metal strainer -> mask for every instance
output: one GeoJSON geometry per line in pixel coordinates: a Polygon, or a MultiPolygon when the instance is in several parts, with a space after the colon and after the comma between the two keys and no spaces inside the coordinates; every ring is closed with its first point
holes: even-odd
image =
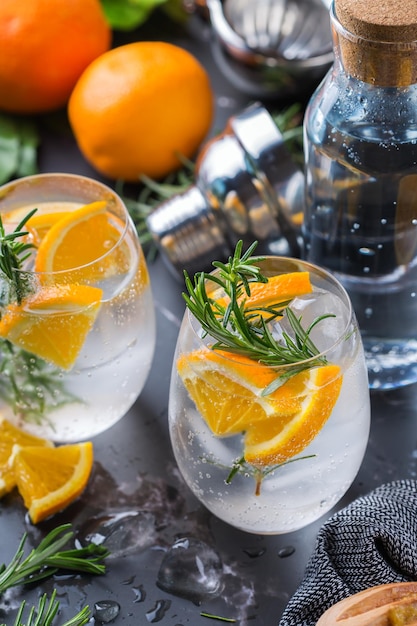
{"type": "Polygon", "coordinates": [[[242,90],[256,96],[263,96],[267,95],[285,97],[305,93],[319,82],[333,61],[333,55],[328,0],[205,0],[214,36],[214,54],[221,70],[242,90]]]}

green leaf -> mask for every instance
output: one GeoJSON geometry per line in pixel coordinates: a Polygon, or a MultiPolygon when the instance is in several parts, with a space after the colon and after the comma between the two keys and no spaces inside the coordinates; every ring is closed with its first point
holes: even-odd
{"type": "Polygon", "coordinates": [[[20,146],[19,135],[15,123],[9,116],[1,115],[0,113],[0,185],[8,181],[16,171],[19,163],[19,144],[20,146]]]}
{"type": "Polygon", "coordinates": [[[147,20],[153,10],[158,6],[164,4],[167,0],[101,0],[103,9],[107,19],[111,27],[117,30],[124,30],[126,31],[135,29],[147,20]]]}
{"type": "Polygon", "coordinates": [[[18,126],[20,141],[20,150],[17,170],[16,171],[16,175],[20,177],[36,174],[38,170],[37,165],[37,150],[40,143],[40,137],[36,126],[31,120],[23,119],[19,121],[18,126]]]}
{"type": "Polygon", "coordinates": [[[25,118],[20,118],[4,114],[0,114],[0,184],[4,184],[13,177],[19,177],[37,173],[37,150],[40,140],[36,124],[30,120],[25,118]]]}

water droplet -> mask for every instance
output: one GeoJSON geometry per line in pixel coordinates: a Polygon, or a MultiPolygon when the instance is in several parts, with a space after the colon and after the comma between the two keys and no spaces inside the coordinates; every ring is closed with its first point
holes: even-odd
{"type": "Polygon", "coordinates": [[[373,249],[365,247],[361,247],[358,252],[362,255],[367,256],[373,256],[375,255],[375,251],[373,249]]]}
{"type": "Polygon", "coordinates": [[[292,546],[286,546],[278,550],[278,556],[281,558],[286,558],[290,556],[295,552],[295,548],[292,546]]]}
{"type": "Polygon", "coordinates": [[[158,600],[153,608],[146,613],[146,617],[149,623],[153,623],[161,621],[169,609],[171,605],[171,600],[158,600]]]}
{"type": "Polygon", "coordinates": [[[141,585],[140,585],[136,587],[132,587],[132,590],[135,596],[134,602],[136,603],[143,602],[146,598],[146,593],[143,586],[141,585]]]}
{"type": "Polygon", "coordinates": [[[157,577],[157,583],[160,588],[169,593],[192,600],[198,604],[208,597],[214,597],[219,595],[223,588],[223,567],[220,557],[216,551],[202,541],[192,538],[181,538],[175,542],[163,558],[157,577]]]}
{"type": "Polygon", "coordinates": [[[116,601],[110,600],[103,600],[101,601],[97,601],[94,605],[94,610],[93,617],[101,623],[106,624],[112,622],[118,615],[120,611],[120,605],[116,601]]]}
{"type": "Polygon", "coordinates": [[[243,551],[251,558],[256,558],[261,556],[266,553],[266,549],[261,547],[262,548],[249,547],[251,548],[245,548],[243,551]]]}

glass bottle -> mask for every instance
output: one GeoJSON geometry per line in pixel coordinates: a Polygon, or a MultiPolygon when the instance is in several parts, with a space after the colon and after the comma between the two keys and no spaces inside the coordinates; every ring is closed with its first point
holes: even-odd
{"type": "Polygon", "coordinates": [[[303,233],[305,258],[332,271],[349,292],[363,337],[368,367],[370,387],[384,389],[395,388],[417,381],[417,1],[405,0],[400,4],[395,0],[334,0],[330,8],[335,60],[332,68],[311,98],[306,110],[304,128],[306,197],[303,233]]]}

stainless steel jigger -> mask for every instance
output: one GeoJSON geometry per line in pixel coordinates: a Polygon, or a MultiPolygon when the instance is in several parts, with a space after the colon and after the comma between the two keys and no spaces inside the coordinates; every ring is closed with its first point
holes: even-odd
{"type": "Polygon", "coordinates": [[[256,252],[299,257],[300,243],[297,219],[303,211],[304,177],[285,146],[282,135],[268,112],[260,104],[254,104],[238,115],[230,118],[223,133],[209,141],[203,148],[197,160],[195,171],[195,184],[183,193],[172,197],[158,206],[147,219],[147,226],[170,269],[177,276],[182,276],[184,268],[192,275],[197,271],[212,269],[212,260],[226,260],[232,252],[238,240],[242,239],[246,247],[256,240],[260,241],[256,252]]]}

